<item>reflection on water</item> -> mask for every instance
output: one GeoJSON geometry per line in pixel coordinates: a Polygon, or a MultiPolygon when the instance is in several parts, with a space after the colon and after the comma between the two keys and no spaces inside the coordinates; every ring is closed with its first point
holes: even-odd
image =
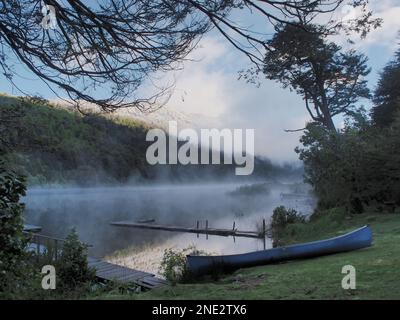
{"type": "MultiPolygon", "coordinates": [[[[241,195],[228,193],[238,188],[238,184],[223,184],[134,186],[82,188],[30,188],[24,200],[26,207],[26,221],[43,227],[43,234],[64,238],[71,228],[75,227],[81,240],[92,245],[90,255],[100,257],[110,254],[116,250],[127,248],[140,248],[145,246],[159,249],[168,246],[186,247],[192,244],[198,249],[216,253],[227,254],[258,250],[264,248],[261,240],[245,238],[230,238],[211,236],[206,240],[204,234],[197,238],[196,234],[181,234],[164,231],[131,229],[109,226],[109,222],[121,220],[155,219],[157,224],[188,226],[195,226],[197,220],[209,222],[209,227],[232,228],[232,222],[236,221],[236,228],[240,230],[256,230],[256,223],[260,224],[263,218],[269,219],[273,208],[285,203],[280,194],[291,191],[287,184],[274,183],[269,185],[269,191],[248,195],[241,195]]],[[[310,211],[310,207],[304,206],[304,212],[310,211]]]]}

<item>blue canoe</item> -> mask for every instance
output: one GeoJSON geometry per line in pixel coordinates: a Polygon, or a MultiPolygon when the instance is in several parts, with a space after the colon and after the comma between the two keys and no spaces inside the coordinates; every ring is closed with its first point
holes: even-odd
{"type": "Polygon", "coordinates": [[[187,265],[190,272],[194,275],[202,275],[216,271],[221,272],[228,272],[236,269],[279,262],[289,260],[307,258],[336,253],[349,251],[364,248],[370,246],[372,242],[372,231],[368,225],[351,232],[340,236],[328,239],[300,244],[247,253],[221,256],[197,256],[187,255],[187,265]]]}

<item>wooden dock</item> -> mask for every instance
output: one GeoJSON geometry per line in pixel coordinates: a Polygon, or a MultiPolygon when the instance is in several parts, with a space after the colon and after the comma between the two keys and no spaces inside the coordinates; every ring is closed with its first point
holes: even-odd
{"type": "Polygon", "coordinates": [[[146,289],[152,289],[160,287],[167,284],[167,281],[157,277],[153,274],[129,268],[114,264],[101,260],[93,258],[88,258],[88,265],[96,270],[96,275],[99,279],[109,281],[117,281],[121,283],[132,283],[146,289]]]}
{"type": "MultiPolygon", "coordinates": [[[[96,258],[87,257],[88,266],[94,268],[98,279],[108,281],[116,281],[127,284],[132,283],[144,289],[153,289],[167,284],[168,282],[157,277],[153,274],[110,263],[96,258]]],[[[37,229],[36,228],[25,227],[26,233],[30,233],[32,236],[27,248],[28,251],[36,253],[37,257],[41,255],[46,254],[50,251],[51,257],[54,261],[57,261],[61,255],[62,251],[62,245],[66,239],[62,239],[51,237],[36,233],[32,235],[30,232],[37,229]]]]}
{"type": "Polygon", "coordinates": [[[200,228],[198,222],[196,227],[190,227],[172,226],[153,224],[139,223],[127,221],[118,221],[109,223],[114,226],[145,229],[160,230],[175,232],[180,232],[211,235],[226,236],[256,238],[264,238],[264,235],[262,233],[255,231],[242,231],[238,230],[234,227],[231,229],[227,229],[209,228],[206,220],[206,228],[200,228]]]}

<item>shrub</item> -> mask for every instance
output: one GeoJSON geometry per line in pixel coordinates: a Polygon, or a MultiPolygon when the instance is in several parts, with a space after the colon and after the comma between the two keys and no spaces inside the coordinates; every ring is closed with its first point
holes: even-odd
{"type": "Polygon", "coordinates": [[[283,206],[279,206],[274,209],[272,217],[271,226],[273,228],[284,228],[287,224],[296,223],[300,222],[301,223],[305,222],[305,217],[297,212],[296,210],[291,208],[287,209],[283,206]]]}
{"type": "Polygon", "coordinates": [[[2,291],[12,279],[21,275],[24,262],[26,241],[23,231],[24,226],[22,214],[24,207],[19,201],[21,196],[25,195],[25,178],[19,175],[15,172],[6,168],[2,162],[0,162],[0,250],[0,291],[2,291]]]}
{"type": "Polygon", "coordinates": [[[165,250],[162,261],[161,260],[160,271],[163,276],[174,285],[179,282],[184,283],[193,280],[193,276],[190,272],[187,266],[187,262],[186,255],[206,255],[206,252],[197,250],[194,246],[190,246],[179,251],[175,251],[170,248],[165,250]]]}
{"type": "Polygon", "coordinates": [[[61,257],[58,263],[58,268],[57,277],[59,285],[63,288],[69,290],[75,289],[90,281],[94,280],[95,275],[95,271],[88,267],[87,258],[87,246],[79,241],[78,236],[74,228],[67,237],[62,249],[61,257]]]}
{"type": "Polygon", "coordinates": [[[177,252],[169,248],[164,251],[162,262],[161,260],[160,270],[163,276],[174,285],[178,282],[184,282],[188,277],[188,273],[186,257],[184,251],[184,250],[177,252]]]}
{"type": "Polygon", "coordinates": [[[280,236],[283,231],[288,225],[298,223],[305,223],[305,217],[297,212],[296,210],[291,208],[287,209],[283,206],[279,206],[274,209],[270,224],[269,233],[273,240],[273,245],[276,246],[280,244],[279,241],[280,236]]]}

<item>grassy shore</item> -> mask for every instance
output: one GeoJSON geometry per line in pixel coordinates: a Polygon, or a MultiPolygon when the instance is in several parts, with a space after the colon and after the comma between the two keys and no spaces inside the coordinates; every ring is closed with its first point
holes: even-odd
{"type": "Polygon", "coordinates": [[[347,216],[337,209],[308,223],[291,225],[286,229],[282,239],[286,243],[292,243],[315,240],[343,234],[355,228],[368,224],[372,227],[374,239],[372,247],[356,251],[311,259],[257,267],[239,270],[233,274],[223,277],[217,282],[210,281],[191,284],[180,284],[173,286],[167,287],[128,297],[142,299],[400,299],[400,213],[372,213],[347,216]],[[353,265],[356,269],[356,276],[357,286],[355,290],[345,290],[340,286],[343,276],[341,272],[343,265],[353,265]]]}

